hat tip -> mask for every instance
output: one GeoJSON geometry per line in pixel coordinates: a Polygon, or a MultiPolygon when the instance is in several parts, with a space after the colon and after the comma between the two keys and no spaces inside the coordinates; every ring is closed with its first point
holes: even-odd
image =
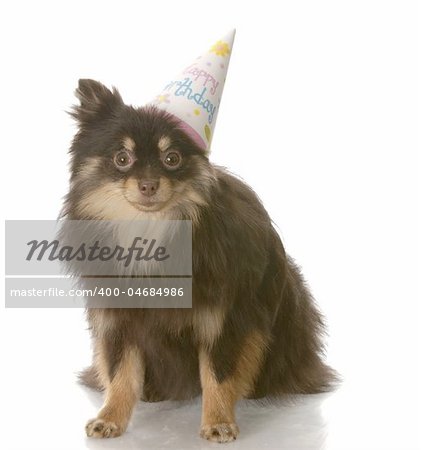
{"type": "Polygon", "coordinates": [[[233,43],[236,34],[236,30],[235,28],[231,28],[226,34],[224,38],[225,40],[230,42],[233,43]]]}

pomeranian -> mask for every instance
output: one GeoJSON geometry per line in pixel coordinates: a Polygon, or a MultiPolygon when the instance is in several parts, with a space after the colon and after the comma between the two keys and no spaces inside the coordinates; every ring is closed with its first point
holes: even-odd
{"type": "Polygon", "coordinates": [[[63,217],[73,220],[189,220],[192,224],[193,259],[192,264],[192,308],[135,309],[87,308],[87,314],[94,346],[93,364],[81,374],[82,383],[105,392],[104,404],[97,417],[87,422],[86,432],[89,437],[105,438],[120,436],[126,429],[138,400],[151,401],[190,399],[202,393],[202,413],[200,437],[217,442],[228,442],[236,439],[239,431],[235,418],[235,404],[241,398],[271,398],[287,394],[319,393],[328,390],[336,379],[334,371],[323,362],[323,319],[297,267],[287,254],[268,214],[251,188],[225,170],[212,164],[206,155],[181,128],[174,117],[151,106],[136,108],[125,104],[116,88],[111,90],[95,80],[80,80],[76,93],[79,103],[71,112],[79,127],[71,146],[71,180],[63,211],[63,217]]]}

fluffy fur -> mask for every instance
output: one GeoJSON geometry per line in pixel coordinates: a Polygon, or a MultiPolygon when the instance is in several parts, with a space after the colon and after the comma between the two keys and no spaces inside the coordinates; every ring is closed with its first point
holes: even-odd
{"type": "Polygon", "coordinates": [[[91,309],[87,311],[94,347],[93,365],[83,373],[82,379],[87,385],[105,391],[105,403],[97,418],[89,421],[86,429],[88,436],[101,437],[117,436],[126,429],[132,409],[139,398],[148,401],[191,398],[203,393],[203,407],[201,436],[212,441],[225,442],[235,439],[238,433],[234,412],[235,402],[242,397],[252,398],[273,397],[283,394],[314,393],[327,390],[335,380],[335,374],[322,360],[324,327],[322,317],[293,260],[288,257],[266,211],[252,189],[223,169],[212,165],[206,156],[179,128],[175,118],[151,107],[135,108],[124,104],[118,92],[91,80],[80,80],[76,94],[81,104],[74,107],[72,114],[80,126],[71,147],[71,182],[63,213],[68,219],[187,219],[193,222],[193,309],[91,309]],[[135,157],[135,163],[125,171],[116,169],[115,156],[122,149],[135,157]],[[163,157],[173,150],[181,157],[181,165],[175,169],[164,166],[163,157]],[[141,191],[144,179],[158,182],[158,190],[146,200],[141,191]]]}

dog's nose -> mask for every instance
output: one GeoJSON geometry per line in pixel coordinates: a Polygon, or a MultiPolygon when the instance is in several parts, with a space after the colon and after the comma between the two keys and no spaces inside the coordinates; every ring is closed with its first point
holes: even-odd
{"type": "Polygon", "coordinates": [[[153,196],[157,192],[159,185],[159,181],[157,180],[143,180],[139,182],[139,188],[141,193],[146,196],[149,197],[153,196]]]}

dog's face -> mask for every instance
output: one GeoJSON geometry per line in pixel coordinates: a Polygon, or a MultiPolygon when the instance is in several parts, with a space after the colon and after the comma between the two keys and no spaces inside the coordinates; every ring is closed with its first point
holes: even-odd
{"type": "Polygon", "coordinates": [[[171,218],[189,218],[194,220],[198,206],[206,204],[208,190],[214,179],[213,169],[205,155],[179,127],[176,119],[169,115],[152,107],[138,109],[125,105],[116,89],[111,91],[101,84],[92,80],[80,80],[76,94],[81,104],[75,107],[72,114],[78,120],[79,130],[71,146],[72,164],[71,188],[67,200],[67,209],[74,218],[88,218],[112,220],[157,216],[171,218]]]}

